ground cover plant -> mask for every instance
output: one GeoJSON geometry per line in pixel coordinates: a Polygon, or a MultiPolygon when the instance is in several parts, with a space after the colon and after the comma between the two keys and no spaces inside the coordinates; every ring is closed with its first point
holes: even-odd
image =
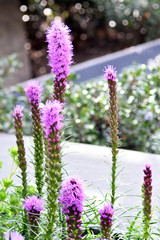
{"type": "Polygon", "coordinates": [[[62,151],[61,138],[63,131],[63,127],[65,106],[64,104],[67,79],[69,72],[69,68],[72,62],[72,47],[69,28],[62,23],[59,19],[55,19],[47,33],[49,60],[52,70],[55,75],[53,95],[51,99],[42,104],[40,99],[43,92],[43,88],[41,84],[34,80],[29,81],[24,89],[30,105],[32,122],[33,148],[33,159],[32,163],[34,168],[35,187],[29,184],[27,177],[28,173],[28,169],[23,137],[23,107],[18,103],[14,108],[13,115],[17,147],[11,148],[9,152],[13,160],[13,164],[10,176],[3,179],[0,183],[0,234],[1,239],[31,239],[52,239],[56,240],[61,239],[73,240],[80,239],[109,239],[144,239],[146,240],[159,238],[159,233],[155,226],[159,221],[152,223],[152,172],[151,165],[146,164],[144,168],[144,178],[142,188],[142,218],[139,218],[140,212],[131,222],[126,230],[119,234],[114,226],[115,222],[116,210],[115,204],[117,197],[117,186],[118,148],[120,144],[118,130],[118,102],[116,69],[112,66],[106,66],[104,78],[108,85],[110,139],[111,139],[112,158],[111,175],[111,193],[106,193],[104,199],[98,205],[96,199],[87,200],[87,195],[85,197],[83,183],[79,178],[73,176],[63,179],[62,170],[62,151]],[[12,178],[18,167],[20,171],[21,186],[14,186],[12,178]],[[136,221],[139,221],[137,227],[136,221]]]}

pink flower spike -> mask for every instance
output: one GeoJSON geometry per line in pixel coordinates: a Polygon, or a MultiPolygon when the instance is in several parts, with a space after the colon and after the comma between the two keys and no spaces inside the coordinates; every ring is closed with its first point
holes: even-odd
{"type": "Polygon", "coordinates": [[[104,76],[108,82],[110,79],[111,81],[116,82],[116,72],[117,72],[115,68],[111,65],[110,66],[109,64],[107,68],[105,68],[105,72],[104,76]]]}
{"type": "Polygon", "coordinates": [[[100,209],[99,212],[101,216],[101,217],[106,218],[108,217],[106,216],[113,216],[114,214],[113,208],[112,208],[111,204],[109,205],[104,205],[103,209],[100,209]]]}
{"type": "Polygon", "coordinates": [[[58,130],[60,130],[62,128],[63,124],[63,115],[61,113],[63,109],[63,104],[58,101],[59,100],[54,100],[52,101],[48,100],[44,106],[42,110],[42,120],[46,134],[46,136],[47,138],[50,132],[52,127],[53,127],[58,130]]]}
{"type": "Polygon", "coordinates": [[[37,210],[35,211],[40,212],[44,209],[43,208],[42,206],[44,205],[44,199],[38,198],[39,197],[32,195],[34,196],[31,196],[25,199],[23,206],[24,206],[24,207],[27,211],[28,212],[32,211],[33,210],[37,210]]]}
{"type": "Polygon", "coordinates": [[[23,107],[19,105],[16,105],[14,109],[13,117],[14,116],[17,120],[17,116],[18,117],[22,118],[23,115],[22,110],[23,112],[23,107]]]}
{"type": "Polygon", "coordinates": [[[27,84],[27,85],[24,89],[29,99],[29,102],[33,104],[39,105],[40,99],[40,95],[41,97],[42,91],[43,89],[41,84],[35,80],[30,80],[27,84]]]}
{"type": "MultiPolygon", "coordinates": [[[[85,200],[85,196],[83,188],[83,185],[80,179],[78,178],[73,177],[69,177],[69,178],[62,182],[62,187],[60,191],[60,195],[59,200],[60,202],[63,206],[63,210],[65,213],[67,209],[70,208],[74,206],[74,210],[81,212],[83,211],[83,201],[85,200]]],[[[75,214],[75,211],[74,212],[75,214]]]]}
{"type": "Polygon", "coordinates": [[[83,202],[85,199],[85,197],[82,183],[80,179],[73,177],[69,177],[69,178],[62,182],[62,187],[60,190],[59,202],[60,202],[63,207],[62,211],[67,217],[67,222],[68,228],[67,230],[69,238],[71,236],[72,238],[70,239],[77,239],[75,240],[82,239],[82,238],[80,235],[82,230],[81,229],[80,227],[82,222],[81,221],[81,214],[83,210],[83,202]],[[72,236],[70,235],[72,232],[72,236]]]}
{"type": "Polygon", "coordinates": [[[52,68],[52,72],[56,75],[57,79],[58,80],[66,78],[69,74],[69,72],[70,66],[73,61],[72,62],[73,52],[73,48],[72,41],[71,43],[69,32],[70,34],[70,29],[59,20],[61,19],[56,19],[52,22],[51,27],[48,28],[46,36],[48,44],[48,52],[49,64],[52,68]]]}
{"type": "Polygon", "coordinates": [[[101,226],[102,238],[104,239],[108,239],[110,240],[111,231],[112,221],[112,217],[114,213],[113,209],[111,204],[109,205],[104,205],[104,207],[103,208],[99,210],[100,216],[100,220],[101,220],[100,224],[101,226]]]}
{"type": "Polygon", "coordinates": [[[145,167],[147,169],[151,168],[151,164],[146,164],[145,167]]]}

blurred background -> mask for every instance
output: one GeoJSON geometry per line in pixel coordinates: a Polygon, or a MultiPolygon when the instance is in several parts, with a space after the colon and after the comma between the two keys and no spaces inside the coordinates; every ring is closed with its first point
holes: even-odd
{"type": "Polygon", "coordinates": [[[6,65],[15,60],[10,72],[14,72],[16,68],[19,68],[16,75],[14,74],[11,84],[19,82],[48,73],[50,69],[47,65],[48,61],[47,56],[47,46],[45,38],[45,33],[47,28],[56,16],[60,16],[64,22],[68,25],[71,31],[74,48],[74,61],[77,63],[123,49],[135,45],[158,38],[160,37],[160,30],[159,26],[160,18],[160,0],[70,0],[0,0],[0,45],[1,49],[0,54],[0,65],[1,77],[6,65]],[[18,55],[11,55],[15,53],[18,55]],[[10,58],[6,57],[10,55],[10,58]]]}
{"type": "MultiPolygon", "coordinates": [[[[47,56],[47,46],[45,34],[48,26],[55,17],[61,17],[62,21],[70,27],[71,31],[71,36],[74,47],[74,62],[78,63],[104,55],[155,39],[160,37],[160,0],[60,0],[0,0],[0,131],[14,133],[13,119],[12,115],[15,104],[21,104],[24,108],[24,135],[31,135],[31,124],[30,107],[26,98],[22,84],[14,85],[16,83],[20,83],[31,78],[42,76],[41,80],[45,80],[42,103],[45,103],[47,99],[52,99],[53,89],[53,76],[44,74],[50,73],[47,56]]],[[[118,94],[119,116],[119,134],[121,142],[121,147],[134,150],[156,153],[160,153],[159,144],[160,146],[160,53],[159,55],[160,43],[158,39],[157,41],[146,45],[151,45],[148,56],[150,58],[153,51],[155,57],[149,64],[144,53],[142,63],[138,62],[134,65],[129,67],[129,61],[121,59],[116,65],[117,67],[123,61],[125,69],[118,71],[118,94]]],[[[110,141],[109,128],[109,105],[107,93],[108,85],[104,80],[104,77],[97,75],[90,81],[75,84],[79,76],[76,71],[76,74],[71,74],[68,79],[68,83],[66,93],[66,127],[64,127],[64,138],[72,141],[77,142],[109,146],[110,141]]],[[[96,68],[98,60],[96,58],[94,67],[97,74],[96,68]]],[[[130,50],[120,52],[123,58],[124,52],[129,52],[130,50]]],[[[142,45],[139,48],[139,56],[142,49],[142,45]]],[[[88,67],[87,62],[83,66],[88,67]]]]}

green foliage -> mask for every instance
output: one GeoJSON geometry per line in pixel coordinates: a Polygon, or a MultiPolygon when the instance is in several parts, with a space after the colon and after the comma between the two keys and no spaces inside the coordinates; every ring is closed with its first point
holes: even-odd
{"type": "Polygon", "coordinates": [[[125,146],[130,149],[134,149],[144,151],[155,152],[159,152],[158,146],[160,138],[159,131],[159,114],[160,110],[159,103],[159,80],[160,66],[156,66],[156,68],[150,68],[150,65],[134,65],[136,67],[127,69],[120,75],[119,82],[119,107],[119,111],[120,127],[121,137],[125,146]]]}
{"type": "MultiPolygon", "coordinates": [[[[11,169],[10,176],[3,178],[0,182],[0,237],[2,237],[1,233],[2,234],[9,230],[9,229],[13,229],[19,231],[19,233],[22,228],[23,220],[23,212],[22,199],[23,201],[22,194],[22,186],[16,186],[14,185],[12,177],[16,174],[18,169],[17,160],[17,147],[13,147],[9,150],[10,156],[11,156],[13,160],[11,169]]],[[[36,189],[32,186],[28,186],[27,191],[28,195],[31,195],[36,194],[36,189]]]]}
{"type": "Polygon", "coordinates": [[[14,162],[15,164],[16,162],[17,167],[19,165],[18,152],[18,147],[17,146],[13,146],[10,150],[9,148],[9,153],[12,158],[14,162]]]}
{"type": "MultiPolygon", "coordinates": [[[[160,122],[159,113],[160,113],[159,100],[160,91],[159,93],[159,80],[160,66],[158,65],[151,67],[151,64],[145,65],[138,64],[124,70],[119,76],[118,83],[118,96],[119,118],[119,125],[120,137],[123,142],[123,147],[125,148],[149,152],[159,152],[160,131],[159,133],[160,122]]],[[[71,136],[71,140],[80,142],[96,144],[104,144],[109,141],[109,108],[108,97],[106,93],[108,88],[107,84],[103,79],[97,78],[99,79],[78,85],[71,83],[68,87],[66,94],[68,105],[66,112],[66,117],[68,119],[71,128],[65,130],[65,136],[67,137],[71,136]]]]}
{"type": "MultiPolygon", "coordinates": [[[[18,229],[19,231],[19,226],[18,221],[19,223],[22,221],[21,216],[21,207],[22,203],[20,199],[21,199],[21,196],[17,194],[14,193],[12,189],[13,189],[13,181],[12,176],[16,173],[17,169],[17,166],[14,168],[16,156],[15,152],[14,154],[13,161],[10,176],[3,178],[0,182],[0,227],[0,233],[2,234],[8,229],[11,227],[14,227],[18,229]],[[13,220],[14,217],[14,222],[13,220]]],[[[10,149],[9,152],[12,152],[12,149],[16,148],[14,147],[10,149]]],[[[14,190],[16,191],[16,186],[14,190]]]]}
{"type": "Polygon", "coordinates": [[[12,83],[12,79],[13,75],[22,65],[18,60],[17,58],[17,54],[14,53],[6,57],[0,59],[0,129],[3,129],[4,127],[4,131],[8,129],[12,126],[12,122],[10,122],[6,121],[7,118],[11,118],[11,113],[10,115],[11,108],[15,103],[16,102],[12,103],[13,97],[10,98],[8,95],[9,94],[8,87],[5,87],[7,84],[12,83]]]}
{"type": "MultiPolygon", "coordinates": [[[[118,83],[118,97],[119,119],[119,127],[120,137],[123,142],[122,147],[147,152],[160,153],[159,149],[160,133],[159,129],[160,125],[160,108],[159,104],[160,88],[160,67],[158,57],[151,63],[146,65],[142,64],[136,64],[133,66],[124,70],[119,76],[118,83]]],[[[109,128],[109,97],[107,92],[108,86],[103,77],[80,84],[74,84],[75,75],[71,75],[69,81],[66,92],[65,122],[67,126],[64,130],[64,136],[72,141],[84,143],[103,145],[110,143],[109,128]]],[[[24,110],[24,134],[31,134],[31,118],[29,112],[30,108],[26,100],[22,86],[10,89],[10,93],[4,96],[3,103],[0,118],[0,129],[4,131],[13,131],[12,115],[14,106],[18,103],[25,107],[24,110]]],[[[43,104],[47,99],[51,99],[53,94],[52,79],[50,79],[45,83],[44,92],[42,99],[43,104]]]]}
{"type": "Polygon", "coordinates": [[[4,82],[6,81],[8,81],[6,82],[11,81],[12,77],[12,73],[13,75],[19,67],[20,68],[22,65],[17,59],[17,54],[15,53],[12,54],[6,57],[2,58],[0,58],[0,88],[1,90],[4,86],[4,82]]]}

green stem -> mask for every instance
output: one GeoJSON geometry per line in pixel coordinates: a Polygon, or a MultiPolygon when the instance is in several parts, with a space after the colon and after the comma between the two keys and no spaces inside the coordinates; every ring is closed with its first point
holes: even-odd
{"type": "Polygon", "coordinates": [[[66,82],[67,79],[61,79],[60,81],[55,78],[54,83],[54,88],[53,99],[57,99],[58,100],[62,103],[64,103],[65,99],[66,82]]]}
{"type": "Polygon", "coordinates": [[[39,108],[36,104],[32,104],[31,108],[32,114],[33,131],[34,147],[34,160],[35,172],[36,184],[38,192],[39,198],[42,194],[42,190],[44,185],[44,168],[43,163],[44,165],[43,158],[44,160],[43,143],[43,131],[41,123],[40,113],[40,109],[39,108]]]}
{"type": "Polygon", "coordinates": [[[14,165],[14,159],[12,162],[11,172],[9,178],[12,179],[10,178],[14,175],[12,173],[14,165]]]}
{"type": "Polygon", "coordinates": [[[117,160],[118,148],[119,144],[118,131],[118,112],[117,101],[117,97],[116,82],[111,80],[108,81],[109,85],[110,103],[110,134],[111,138],[112,154],[112,174],[111,189],[112,193],[111,198],[112,207],[114,207],[114,204],[116,199],[115,195],[116,187],[116,178],[117,160]]]}
{"type": "Polygon", "coordinates": [[[10,175],[10,178],[17,172],[18,168],[18,166],[17,166],[13,173],[10,175]]]}
{"type": "Polygon", "coordinates": [[[47,184],[47,194],[48,212],[47,216],[48,222],[45,239],[50,239],[52,234],[54,230],[54,223],[56,222],[57,218],[57,214],[56,212],[58,208],[57,197],[58,199],[58,190],[61,180],[61,161],[60,150],[59,139],[59,135],[58,131],[53,130],[49,135],[48,138],[48,151],[46,164],[47,174],[46,180],[47,184]]]}
{"type": "MultiPolygon", "coordinates": [[[[25,156],[25,150],[23,136],[23,130],[22,119],[18,114],[16,118],[15,116],[15,121],[16,139],[18,140],[16,140],[18,151],[17,150],[18,154],[19,166],[21,170],[22,182],[23,189],[22,190],[22,195],[23,199],[25,199],[27,195],[27,171],[26,173],[27,164],[25,156]]],[[[26,213],[24,211],[23,222],[23,235],[26,236],[27,236],[27,226],[28,222],[26,213]]]]}

